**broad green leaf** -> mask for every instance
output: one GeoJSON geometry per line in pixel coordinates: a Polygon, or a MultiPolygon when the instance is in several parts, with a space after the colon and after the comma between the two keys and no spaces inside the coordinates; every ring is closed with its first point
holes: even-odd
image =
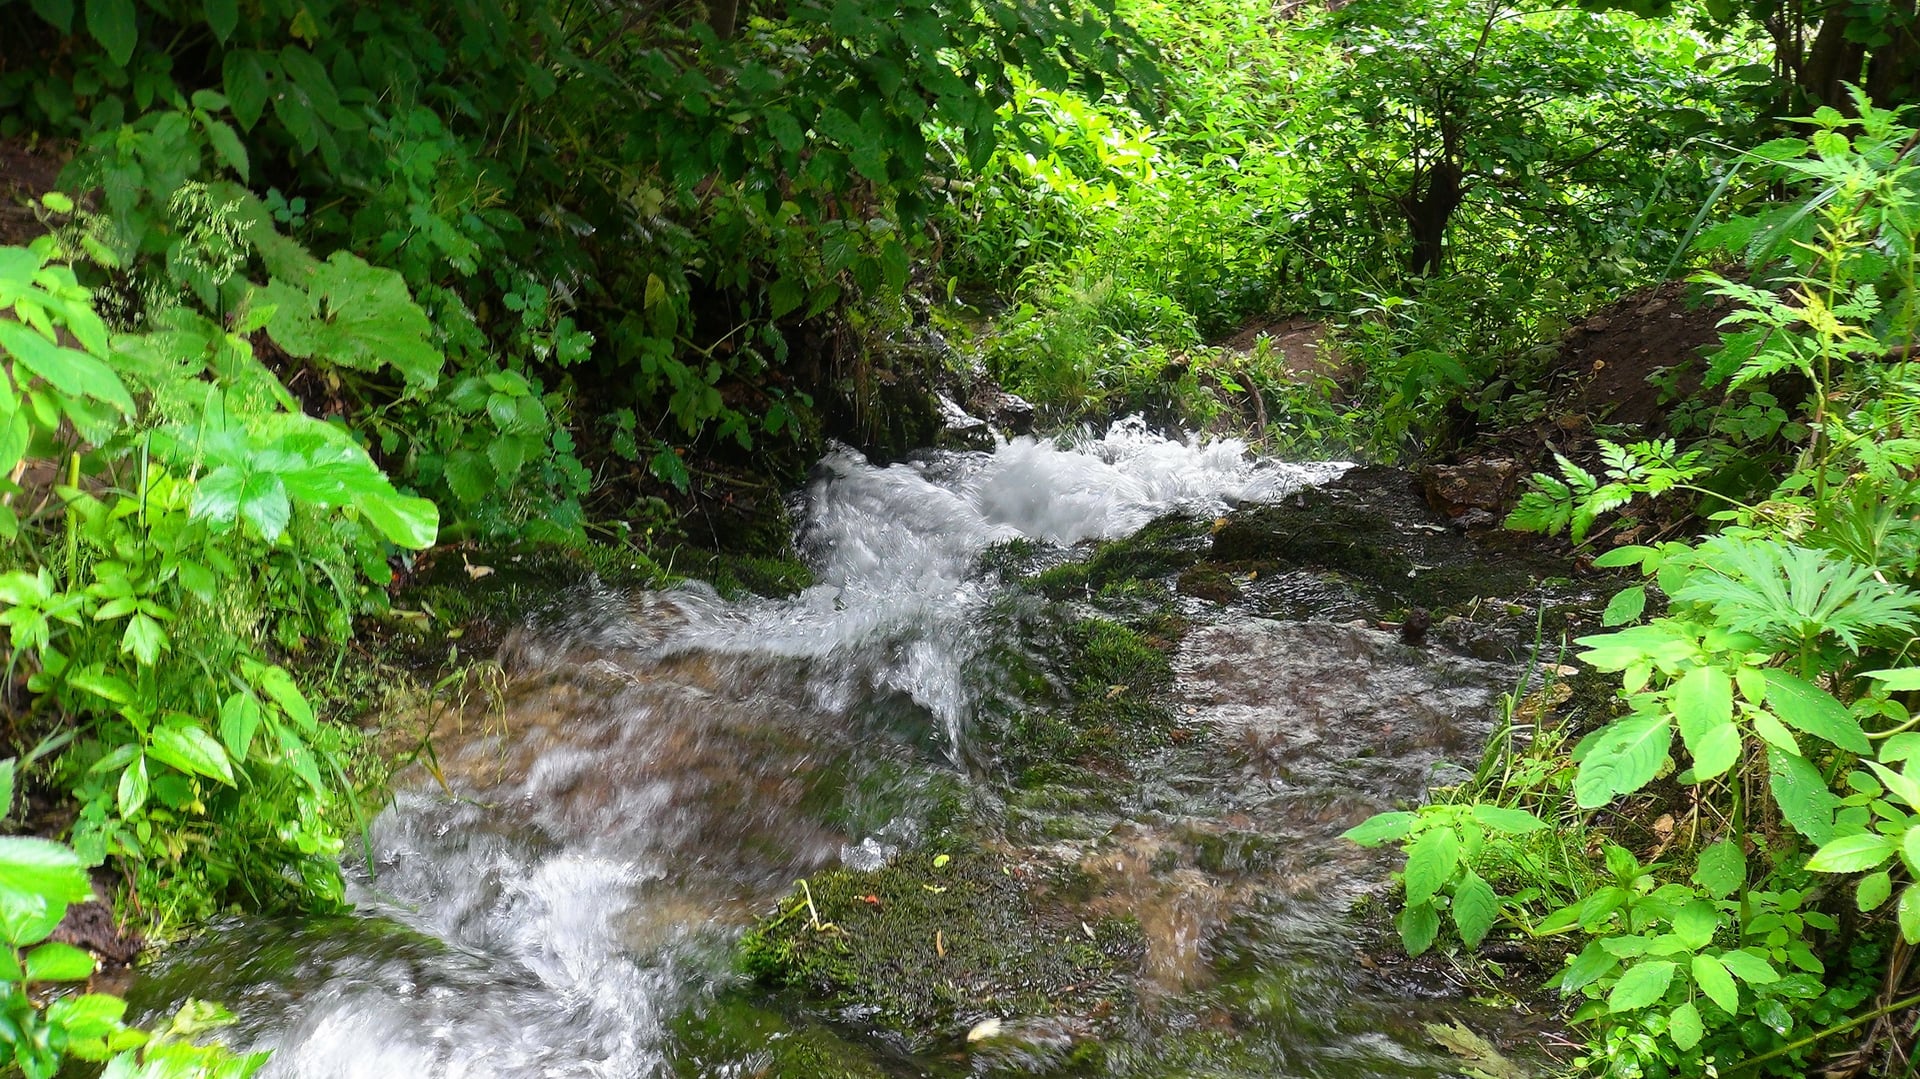
{"type": "Polygon", "coordinates": [[[259,536],[271,544],[278,540],[285,530],[291,518],[291,503],[283,482],[278,475],[262,472],[255,472],[246,476],[239,491],[238,511],[240,516],[254,527],[259,536]]]}
{"type": "Polygon", "coordinates": [[[1440,924],[1439,915],[1431,903],[1404,906],[1396,919],[1396,926],[1408,955],[1417,956],[1429,949],[1437,936],[1440,924]]]}
{"type": "Polygon", "coordinates": [[[1477,948],[1498,917],[1498,899],[1492,888],[1479,875],[1469,868],[1464,873],[1453,894],[1451,913],[1462,940],[1470,948],[1477,948]]]}
{"type": "Polygon", "coordinates": [[[1858,723],[1848,710],[1823,689],[1777,668],[1770,668],[1764,672],[1768,687],[1766,697],[1769,708],[1788,725],[1859,755],[1870,755],[1871,747],[1858,723]]]}
{"type": "Polygon", "coordinates": [[[1801,756],[1802,752],[1797,740],[1790,730],[1769,712],[1762,708],[1755,708],[1749,713],[1755,733],[1768,745],[1790,755],[1801,756]]]}
{"type": "Polygon", "coordinates": [[[266,69],[258,52],[248,49],[227,50],[222,63],[222,85],[235,118],[243,129],[251,130],[258,121],[267,105],[270,91],[266,69]]]}
{"type": "Polygon", "coordinates": [[[1560,987],[1563,994],[1570,994],[1608,974],[1618,965],[1618,958],[1602,947],[1600,940],[1591,940],[1578,955],[1572,958],[1568,966],[1560,977],[1560,987]]]}
{"type": "Polygon", "coordinates": [[[1891,895],[1892,885],[1890,874],[1883,870],[1862,877],[1856,889],[1856,908],[1864,913],[1873,911],[1886,902],[1891,895]]]}
{"type": "Polygon", "coordinates": [[[311,732],[316,728],[316,717],[310,704],[291,675],[285,668],[275,665],[262,666],[253,677],[256,685],[271,699],[304,731],[311,732]]]}
{"type": "MultiPolygon", "coordinates": [[[[108,994],[90,993],[62,999],[48,1006],[46,1018],[71,1032],[86,1036],[99,1037],[117,1028],[124,1018],[127,1006],[125,1000],[108,994]]],[[[178,1079],[189,1079],[190,1074],[178,1079]]],[[[140,1079],[150,1079],[143,1074],[140,1079]]]]}
{"type": "Polygon", "coordinates": [[[1673,732],[1663,716],[1630,716],[1604,729],[1581,763],[1575,782],[1576,802],[1582,808],[1591,809],[1603,806],[1617,797],[1637,790],[1652,780],[1667,761],[1673,732]]]}
{"type": "Polygon", "coordinates": [[[96,964],[92,954],[70,944],[50,942],[39,945],[27,954],[25,968],[27,980],[33,982],[78,981],[91,977],[95,971],[96,964]]]}
{"type": "Polygon", "coordinates": [[[156,620],[144,613],[135,613],[128,621],[122,636],[121,651],[131,654],[143,665],[150,667],[156,663],[160,653],[167,645],[168,639],[164,630],[156,620]]]}
{"type": "Polygon", "coordinates": [[[1710,943],[1721,925],[1721,917],[1715,906],[1707,901],[1696,899],[1686,903],[1675,913],[1671,921],[1673,933],[1688,950],[1698,950],[1710,943]]]}
{"type": "Polygon", "coordinates": [[[1697,1008],[1692,1001],[1681,1003],[1671,1014],[1669,1020],[1668,1033],[1676,1046],[1684,1051],[1693,1049],[1704,1037],[1704,1027],[1697,1008]]]}
{"type": "Polygon", "coordinates": [[[223,703],[220,716],[221,739],[232,760],[244,761],[248,754],[255,734],[264,718],[260,705],[251,693],[242,691],[230,694],[223,703]]]}
{"type": "Polygon", "coordinates": [[[1692,958],[1692,973],[1695,982],[1705,994],[1730,1015],[1738,1012],[1739,992],[1732,976],[1720,958],[1700,953],[1692,958]]]}
{"type": "Polygon", "coordinates": [[[33,8],[43,19],[59,30],[63,36],[72,34],[74,7],[74,0],[33,0],[33,8]]]}
{"type": "Polygon", "coordinates": [[[1745,883],[1747,875],[1745,858],[1738,844],[1731,840],[1723,840],[1710,845],[1701,852],[1691,879],[1715,898],[1729,897],[1745,883]]]}
{"type": "Polygon", "coordinates": [[[246,183],[250,175],[250,161],[244,145],[232,127],[223,121],[209,119],[204,126],[210,143],[220,158],[246,183]]]}
{"type": "Polygon", "coordinates": [[[153,731],[149,751],[151,756],[186,773],[201,775],[218,780],[229,786],[235,785],[232,771],[225,750],[206,731],[194,726],[169,724],[158,727],[153,731]]]}
{"type": "Polygon", "coordinates": [[[433,545],[438,535],[439,513],[437,506],[429,499],[396,495],[388,497],[368,498],[356,504],[361,516],[391,542],[400,547],[423,551],[433,545]]]}
{"type": "Polygon", "coordinates": [[[1813,871],[1835,873],[1852,873],[1877,867],[1893,855],[1896,846],[1886,837],[1872,832],[1836,838],[1819,848],[1808,861],[1807,868],[1813,871]]]}
{"type": "Polygon", "coordinates": [[[1608,997],[1608,1012],[1615,1013],[1648,1007],[1663,998],[1674,976],[1677,964],[1668,960],[1645,960],[1628,969],[1614,986],[1608,997]]]}
{"type": "Polygon", "coordinates": [[[109,58],[116,67],[125,68],[131,59],[138,39],[134,0],[86,0],[85,13],[87,27],[90,33],[105,49],[109,58]]]}
{"type": "Polygon", "coordinates": [[[1453,876],[1458,865],[1459,850],[1458,839],[1452,829],[1443,827],[1427,830],[1407,848],[1407,860],[1404,873],[1407,906],[1426,904],[1453,876]]]}
{"type": "Polygon", "coordinates": [[[1602,614],[1601,622],[1603,626],[1610,627],[1624,625],[1637,621],[1644,612],[1646,605],[1646,591],[1644,586],[1634,585],[1624,589],[1612,597],[1602,614]]]}
{"type": "Polygon", "coordinates": [[[1777,749],[1769,749],[1770,789],[1783,816],[1798,832],[1817,843],[1824,843],[1831,838],[1834,816],[1839,800],[1830,789],[1820,771],[1803,757],[1786,754],[1777,749]]]}
{"type": "Polygon", "coordinates": [[[1897,910],[1897,918],[1903,938],[1910,944],[1920,944],[1920,884],[1910,884],[1902,891],[1897,910]]]}
{"type": "Polygon", "coordinates": [[[1885,669],[1864,672],[1864,676],[1882,682],[1882,688],[1889,692],[1904,692],[1920,690],[1920,667],[1903,667],[1905,668],[1885,669]]]}
{"type": "Polygon", "coordinates": [[[433,344],[433,325],[414,301],[398,271],[372,266],[348,252],[337,252],[317,268],[304,291],[277,279],[268,286],[266,300],[277,307],[267,328],[274,341],[291,354],[363,370],[376,370],[391,364],[415,390],[431,389],[437,382],[444,357],[433,344]]]}
{"type": "Polygon", "coordinates": [[[145,755],[138,755],[123,771],[117,787],[117,804],[120,815],[124,818],[132,817],[144,807],[149,797],[150,787],[145,755]]]}
{"type": "Polygon", "coordinates": [[[1546,829],[1548,825],[1531,812],[1514,808],[1482,804],[1474,804],[1471,811],[1473,819],[1494,831],[1509,834],[1521,834],[1546,829]]]}
{"type": "Polygon", "coordinates": [[[56,344],[27,326],[9,319],[0,319],[0,351],[10,355],[61,393],[105,402],[124,413],[133,413],[134,403],[121,379],[106,362],[80,350],[56,344]]]}
{"type": "Polygon", "coordinates": [[[25,837],[0,837],[0,933],[4,933],[9,944],[20,945],[36,943],[56,926],[69,905],[93,899],[92,887],[82,862],[71,849],[48,840],[25,837]]]}
{"type": "Polygon", "coordinates": [[[1644,546],[1629,545],[1612,549],[1594,558],[1593,563],[1598,568],[1623,568],[1629,566],[1643,566],[1650,557],[1655,557],[1658,553],[1656,549],[1644,546]]]}
{"type": "Polygon", "coordinates": [[[206,20],[216,37],[223,45],[230,39],[237,26],[239,14],[237,0],[204,0],[204,12],[206,20]]]}
{"type": "Polygon", "coordinates": [[[1766,959],[1745,948],[1722,952],[1717,958],[1727,970],[1750,985],[1762,985],[1771,984],[1780,980],[1780,976],[1766,959]]]}
{"type": "Polygon", "coordinates": [[[1414,813],[1401,811],[1379,813],[1342,834],[1344,839],[1362,846],[1371,847],[1384,842],[1397,840],[1407,836],[1416,817],[1414,813]]]}

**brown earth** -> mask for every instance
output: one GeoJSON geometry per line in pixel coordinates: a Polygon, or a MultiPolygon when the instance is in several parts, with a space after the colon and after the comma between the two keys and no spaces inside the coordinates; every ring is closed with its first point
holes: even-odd
{"type": "Polygon", "coordinates": [[[1516,502],[1532,472],[1550,468],[1556,452],[1587,467],[1597,467],[1597,440],[1617,428],[1614,437],[1629,441],[1668,435],[1672,406],[1701,395],[1710,354],[1719,344],[1722,322],[1734,310],[1731,300],[1707,295],[1700,286],[1676,281],[1634,292],[1600,308],[1567,330],[1545,378],[1550,400],[1542,418],[1526,425],[1483,435],[1444,460],[1421,469],[1421,480],[1431,505],[1464,528],[1496,527],[1516,502]]]}
{"type": "Polygon", "coordinates": [[[48,143],[33,144],[21,139],[0,140],[0,244],[13,245],[24,244],[47,231],[36,211],[38,195],[54,188],[58,175],[67,158],[65,152],[58,152],[48,143]]]}

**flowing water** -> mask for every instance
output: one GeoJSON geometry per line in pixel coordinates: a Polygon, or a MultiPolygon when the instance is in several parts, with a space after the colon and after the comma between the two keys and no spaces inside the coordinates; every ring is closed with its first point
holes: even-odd
{"type": "MultiPolygon", "coordinates": [[[[1341,474],[1344,465],[1259,462],[1235,442],[1180,443],[1125,423],[1065,445],[1022,438],[989,452],[941,453],[881,468],[844,449],[823,460],[801,502],[799,543],[817,582],[794,598],[727,603],[702,586],[640,595],[587,586],[557,596],[502,648],[511,677],[501,702],[442,723],[433,736],[445,784],[415,773],[371,829],[371,860],[348,867],[354,916],[296,922],[252,920],[221,927],[170,957],[138,992],[153,1009],[186,995],[220,1000],[242,1016],[230,1039],[275,1053],[266,1075],[283,1079],[827,1075],[826,1064],[782,1071],[768,1045],[813,1036],[855,1061],[844,1074],[927,1075],[1042,1071],[1062,1065],[1062,1053],[965,1054],[954,1031],[938,1053],[865,1032],[855,1016],[824,1016],[748,985],[732,968],[733,941],[804,876],[838,864],[869,870],[924,847],[930,820],[957,799],[987,814],[1005,810],[982,773],[981,710],[1005,689],[995,670],[995,600],[1006,588],[981,555],[1017,539],[1044,553],[1126,536],[1169,511],[1212,517],[1243,503],[1279,500],[1341,474]],[[717,1036],[697,1018],[730,1010],[733,1033],[717,1036]]],[[[1323,618],[1275,620],[1188,602],[1194,622],[1175,655],[1174,706],[1214,749],[1166,757],[1106,815],[1063,814],[1027,856],[1078,866],[1092,883],[1084,910],[1136,919],[1145,941],[1138,1014],[1103,1066],[1111,1075],[1448,1075],[1417,1033],[1431,1007],[1359,978],[1341,909],[1384,874],[1377,860],[1334,838],[1367,812],[1420,793],[1440,760],[1472,756],[1511,669],[1504,664],[1410,649],[1386,632],[1323,618]],[[1172,1052],[1217,1028],[1212,1050],[1172,1052]]],[[[1023,1045],[1072,1044],[1080,1034],[1036,1023],[1023,1045]]]]}

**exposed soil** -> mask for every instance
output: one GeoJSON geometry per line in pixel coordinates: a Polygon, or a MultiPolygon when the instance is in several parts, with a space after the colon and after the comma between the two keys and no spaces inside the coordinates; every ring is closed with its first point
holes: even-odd
{"type": "Polygon", "coordinates": [[[34,205],[40,194],[53,189],[59,172],[67,160],[66,153],[56,151],[47,143],[31,144],[21,139],[0,139],[0,245],[22,245],[47,231],[37,215],[34,205]]]}
{"type": "Polygon", "coordinates": [[[1731,300],[1707,295],[1700,286],[1676,281],[1632,293],[1596,310],[1565,333],[1556,357],[1543,379],[1551,393],[1543,417],[1526,425],[1481,435],[1445,459],[1421,469],[1421,482],[1430,505],[1462,529],[1497,529],[1526,487],[1526,478],[1536,471],[1552,471],[1555,453],[1588,467],[1597,467],[1599,437],[1632,440],[1668,435],[1672,407],[1701,396],[1710,353],[1720,344],[1720,324],[1734,309],[1731,300]]]}
{"type": "Polygon", "coordinates": [[[1231,336],[1213,343],[1216,347],[1247,355],[1254,354],[1264,340],[1272,355],[1280,359],[1282,368],[1296,381],[1305,383],[1321,379],[1332,380],[1336,399],[1343,397],[1357,381],[1359,371],[1332,347],[1326,325],[1314,319],[1295,316],[1284,318],[1261,318],[1248,322],[1231,336]]]}
{"type": "Polygon", "coordinates": [[[1590,424],[1629,425],[1655,435],[1665,433],[1668,403],[1697,396],[1707,367],[1705,356],[1719,344],[1721,323],[1734,307],[1727,298],[1707,295],[1701,286],[1678,281],[1630,294],[1600,309],[1567,332],[1550,379],[1564,387],[1552,413],[1584,417],[1590,424]],[[1664,393],[1652,380],[1670,372],[1672,389],[1664,393]]]}

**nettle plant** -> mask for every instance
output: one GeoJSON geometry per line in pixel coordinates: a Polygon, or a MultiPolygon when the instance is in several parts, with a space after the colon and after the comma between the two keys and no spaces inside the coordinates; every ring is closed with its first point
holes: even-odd
{"type": "Polygon", "coordinates": [[[1387,842],[1401,842],[1408,856],[1401,878],[1405,889],[1404,904],[1395,925],[1409,954],[1419,955],[1433,946],[1442,929],[1441,908],[1446,909],[1459,939],[1469,948],[1477,948],[1504,913],[1511,915],[1505,900],[1480,872],[1489,864],[1511,863],[1516,838],[1546,829],[1548,824],[1526,810],[1485,804],[1434,804],[1417,810],[1380,813],[1345,833],[1346,838],[1368,848],[1387,842]]]}
{"type": "Polygon", "coordinates": [[[268,1053],[238,1055],[221,1045],[199,1046],[191,1038],[231,1021],[232,1016],[216,1005],[187,1001],[165,1030],[155,1033],[125,1025],[126,1001],[110,994],[85,992],[41,999],[46,988],[84,982],[96,971],[92,955],[72,945],[48,940],[71,905],[92,900],[93,889],[82,861],[69,847],[38,838],[0,837],[0,1019],[0,1057],[27,1079],[53,1079],[67,1059],[105,1063],[102,1079],[246,1079],[266,1064],[268,1053]]]}
{"type": "Polygon", "coordinates": [[[1612,1075],[1699,1073],[1747,1057],[1798,1073],[1829,1023],[1856,1008],[1874,991],[1870,974],[1835,968],[1834,874],[1856,875],[1845,888],[1858,912],[1891,920],[1908,943],[1920,943],[1920,838],[1914,829],[1920,778],[1909,771],[1920,750],[1909,694],[1920,689],[1920,667],[1907,666],[1920,624],[1913,520],[1920,501],[1910,477],[1920,458],[1907,421],[1920,414],[1920,377],[1906,360],[1914,331],[1914,234],[1920,227],[1920,186],[1908,158],[1916,133],[1861,98],[1857,122],[1823,109],[1812,138],[1769,144],[1759,156],[1817,189],[1804,201],[1730,226],[1765,255],[1753,285],[1706,279],[1741,305],[1718,363],[1731,386],[1762,391],[1776,374],[1795,373],[1811,390],[1797,420],[1771,425],[1772,444],[1748,442],[1743,417],[1752,401],[1731,398],[1717,436],[1684,452],[1671,441],[1602,445],[1603,476],[1561,459],[1561,477],[1538,476],[1508,525],[1591,540],[1602,521],[1642,497],[1689,493],[1714,510],[1722,531],[1703,540],[1614,547],[1595,558],[1597,567],[1638,570],[1647,580],[1616,593],[1601,619],[1610,631],[1577,639],[1580,661],[1618,678],[1618,715],[1573,747],[1572,812],[1627,814],[1637,806],[1690,804],[1689,828],[1646,860],[1613,844],[1603,851],[1608,880],[1532,927],[1534,934],[1585,934],[1556,984],[1586,1001],[1574,1014],[1597,1025],[1587,1064],[1612,1075]],[[1787,454],[1785,476],[1741,502],[1708,472],[1755,451],[1787,454]]]}
{"type": "Polygon", "coordinates": [[[185,306],[150,314],[148,333],[113,335],[78,281],[59,238],[46,235],[28,247],[0,247],[0,530],[11,543],[0,566],[0,623],[27,694],[25,727],[41,737],[24,761],[45,761],[81,801],[72,839],[89,864],[117,856],[133,866],[155,923],[203,914],[242,893],[263,904],[338,897],[339,811],[353,790],[341,766],[346,733],[321,719],[279,656],[349,637],[353,615],[383,604],[389,551],[432,544],[438,515],[432,502],[400,494],[346,429],[310,416],[256,355],[249,334],[264,328],[284,350],[362,367],[390,354],[431,361],[422,318],[381,318],[390,297],[327,294],[324,275],[278,277],[264,290],[220,280],[242,300],[224,323],[185,306]]]}

